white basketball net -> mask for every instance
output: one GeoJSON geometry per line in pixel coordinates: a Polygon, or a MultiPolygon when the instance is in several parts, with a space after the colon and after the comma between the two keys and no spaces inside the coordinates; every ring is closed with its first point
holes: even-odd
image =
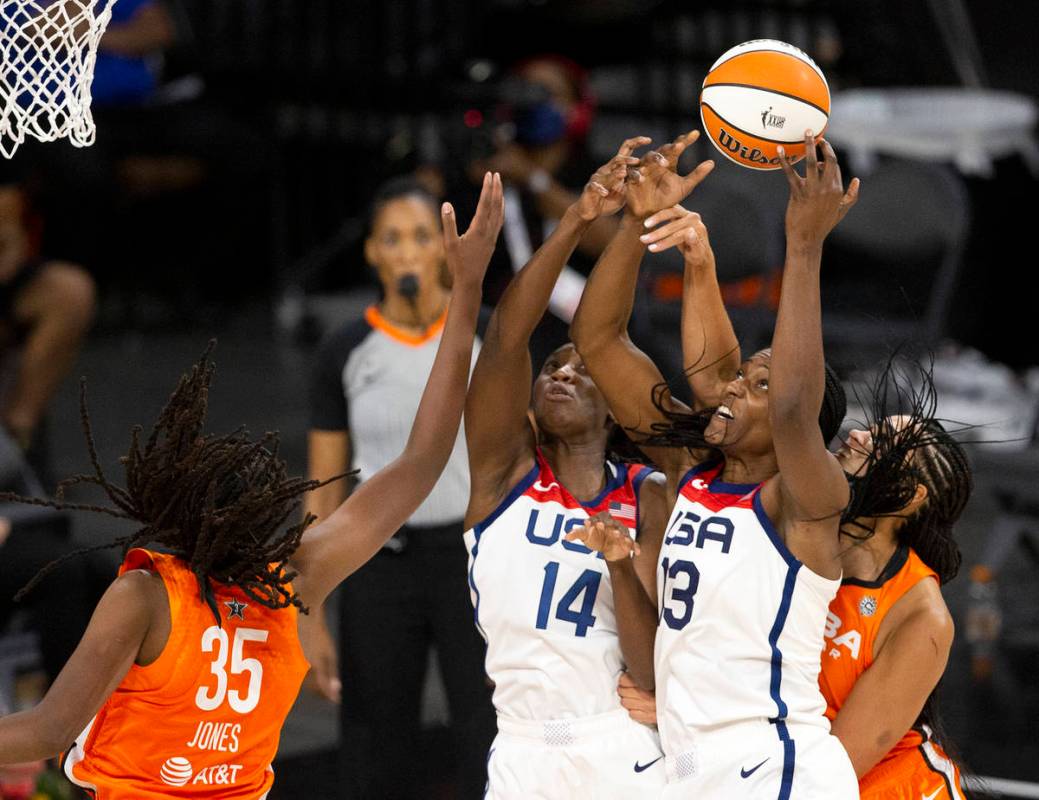
{"type": "Polygon", "coordinates": [[[44,142],[66,137],[77,147],[88,146],[94,142],[95,128],[90,107],[90,92],[98,43],[110,19],[113,0],[0,0],[0,47],[2,51],[2,72],[0,76],[0,152],[9,159],[28,135],[44,142]]]}

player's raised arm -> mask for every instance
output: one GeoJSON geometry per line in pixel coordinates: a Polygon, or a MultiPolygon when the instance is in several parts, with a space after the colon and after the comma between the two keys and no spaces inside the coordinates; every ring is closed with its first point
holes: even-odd
{"type": "Polygon", "coordinates": [[[634,566],[634,558],[641,554],[641,545],[631,538],[628,529],[605,511],[591,517],[585,525],[575,528],[563,538],[569,541],[579,541],[589,548],[603,554],[608,566],[613,594],[621,648],[628,672],[638,685],[647,690],[654,689],[654,646],[657,621],[657,611],[654,599],[649,596],[634,566]]]}
{"type": "MultiPolygon", "coordinates": [[[[835,154],[828,142],[821,141],[825,161],[819,162],[816,155],[816,140],[810,134],[806,135],[806,177],[800,177],[784,154],[779,156],[791,190],[786,216],[787,252],[778,317],[773,339],[769,380],[769,411],[779,472],[779,499],[768,486],[763,497],[767,509],[774,499],[783,526],[791,532],[819,527],[821,531],[832,532],[834,519],[848,503],[848,484],[841,466],[827,448],[817,420],[824,393],[824,364],[821,319],[820,276],[822,245],[827,235],[856,201],[859,183],[856,178],[845,193],[835,154]]],[[[840,567],[825,556],[812,567],[825,577],[836,577],[840,567]]],[[[788,533],[787,540],[798,557],[811,556],[812,548],[800,552],[788,533]]]]}
{"type": "Polygon", "coordinates": [[[504,200],[500,176],[487,173],[475,216],[466,234],[458,236],[453,208],[445,202],[442,212],[446,258],[455,280],[439,349],[405,448],[399,457],[362,484],[334,513],[305,534],[291,562],[302,578],[301,593],[308,604],[319,604],[337,584],[371,557],[411,515],[435,485],[451,453],[462,415],[470,367],[472,347],[481,300],[481,285],[503,221],[504,200]]]}
{"type": "MultiPolygon", "coordinates": [[[[695,131],[643,157],[638,168],[629,172],[626,210],[619,230],[597,263],[589,279],[571,328],[571,337],[595,382],[606,398],[612,414],[622,427],[649,434],[652,424],[667,421],[654,402],[654,391],[664,382],[661,373],[648,357],[631,342],[627,330],[633,304],[639,266],[646,247],[640,238],[646,231],[644,221],[652,215],[681,201],[713,168],[713,161],[704,162],[686,177],[677,173],[677,163],[683,151],[699,137],[695,131]]],[[[646,449],[647,455],[671,477],[688,458],[683,451],[669,448],[646,449]]],[[[665,390],[659,402],[678,411],[685,408],[665,390]]]]}
{"type": "Polygon", "coordinates": [[[709,241],[707,229],[699,215],[676,204],[649,217],[644,225],[654,230],[640,237],[652,252],[659,252],[671,246],[678,246],[684,257],[684,279],[681,326],[683,361],[696,410],[718,406],[725,385],[734,378],[741,362],[740,346],[724,305],[717,278],[715,257],[709,241]]]}
{"type": "Polygon", "coordinates": [[[568,209],[552,234],[511,281],[490,320],[472,378],[466,404],[465,427],[469,454],[472,489],[467,527],[487,515],[508,490],[510,478],[520,461],[529,457],[533,449],[533,436],[527,416],[532,376],[529,342],[548,305],[552,291],[565,264],[590,224],[604,215],[615,213],[624,202],[624,184],[627,168],[639,160],[630,154],[636,148],[649,142],[644,136],[625,140],[615,156],[592,175],[577,202],[568,209]]]}

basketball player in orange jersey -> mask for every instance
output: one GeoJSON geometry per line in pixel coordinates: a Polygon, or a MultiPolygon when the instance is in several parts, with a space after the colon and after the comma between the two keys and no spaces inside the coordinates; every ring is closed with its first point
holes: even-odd
{"type": "Polygon", "coordinates": [[[0,764],[42,759],[66,748],[65,774],[99,800],[135,800],[176,797],[265,798],[271,786],[279,732],[308,667],[297,636],[298,612],[320,604],[334,587],[372,556],[412,513],[436,482],[450,454],[462,414],[483,277],[504,217],[501,177],[487,175],[470,230],[459,238],[451,206],[442,208],[446,256],[454,277],[454,289],[439,350],[407,444],[400,457],[363,484],[327,519],[309,530],[310,517],[280,533],[281,524],[298,509],[300,496],[320,484],[287,476],[273,434],[252,442],[242,430],[224,437],[201,434],[213,366],[206,356],[179,384],[145,443],[136,428],[125,459],[126,489],[111,485],[100,468],[84,409],[84,421],[95,474],[69,480],[101,485],[115,505],[108,513],[143,524],[138,532],[115,541],[127,551],[121,573],[102,599],[79,646],[38,707],[0,719],[0,764]],[[148,543],[161,544],[166,553],[130,548],[148,543]]]}

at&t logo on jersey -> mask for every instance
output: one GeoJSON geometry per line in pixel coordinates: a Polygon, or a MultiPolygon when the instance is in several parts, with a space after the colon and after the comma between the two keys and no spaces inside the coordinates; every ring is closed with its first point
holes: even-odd
{"type": "Polygon", "coordinates": [[[160,777],[162,781],[168,785],[175,786],[184,786],[190,781],[194,773],[192,765],[186,758],[180,757],[170,757],[163,765],[160,770],[160,777]]]}
{"type": "Polygon", "coordinates": [[[180,787],[188,784],[215,785],[231,785],[236,783],[238,774],[244,768],[239,764],[220,764],[202,768],[196,774],[192,765],[186,758],[176,756],[166,760],[160,770],[160,779],[167,785],[180,787]]]}

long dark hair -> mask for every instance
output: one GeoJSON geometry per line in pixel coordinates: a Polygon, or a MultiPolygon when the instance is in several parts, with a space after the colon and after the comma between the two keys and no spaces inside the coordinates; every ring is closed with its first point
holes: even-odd
{"type": "Polygon", "coordinates": [[[269,432],[254,442],[243,428],[227,435],[202,434],[214,366],[209,357],[215,344],[212,340],[202,357],[180,381],[142,445],[141,426],[132,428],[130,449],[120,460],[125,470],[126,488],[111,483],[104,473],[95,447],[86,400],[86,384],[81,384],[80,413],[93,473],[73,476],[58,484],[55,500],[23,497],[4,492],[2,499],[62,509],[87,510],[142,523],[140,530],[102,545],[73,551],[45,566],[15,597],[19,600],[59,563],[87,552],[121,546],[123,557],[133,547],[152,542],[185,561],[198,582],[200,597],[220,620],[210,580],[239,587],[251,600],[274,610],[292,605],[306,612],[298,594],[288,585],[295,576],[285,565],[314,516],[309,514],[283,531],[279,529],[298,511],[303,494],[344,476],[322,481],[288,477],[286,464],[278,455],[278,434],[269,432]],[[65,503],[64,496],[67,487],[84,483],[101,487],[114,507],[65,503]]]}
{"type": "Polygon", "coordinates": [[[923,561],[937,573],[943,585],[955,577],[962,563],[962,555],[953,535],[953,527],[965,508],[973,488],[972,472],[964,446],[953,436],[971,430],[969,426],[937,418],[937,395],[933,378],[933,363],[924,364],[892,356],[870,385],[866,397],[855,392],[867,418],[862,422],[873,434],[873,446],[860,473],[850,478],[851,499],[841,517],[842,533],[852,538],[863,540],[873,535],[873,529],[862,520],[881,517],[904,517],[898,532],[899,542],[913,548],[923,561]],[[913,499],[919,484],[927,489],[927,501],[914,513],[907,516],[902,512],[913,499]],[[903,424],[896,426],[891,419],[895,413],[906,417],[903,424]]]}
{"type": "MultiPolygon", "coordinates": [[[[905,518],[897,533],[899,545],[913,548],[922,561],[937,573],[941,586],[956,577],[963,558],[952,531],[968,501],[973,488],[972,470],[964,447],[955,437],[971,430],[971,426],[937,418],[938,397],[933,378],[933,357],[927,365],[893,354],[869,386],[865,396],[855,392],[866,416],[864,426],[873,432],[873,446],[859,475],[850,478],[851,499],[841,518],[841,533],[861,541],[873,536],[875,530],[864,520],[888,516],[905,518]],[[912,500],[919,484],[927,488],[927,498],[919,509],[907,516],[903,510],[912,500]],[[890,416],[900,414],[906,418],[901,425],[895,425],[890,416]]],[[[920,731],[925,726],[953,759],[962,765],[946,734],[939,703],[939,681],[926,700],[914,727],[920,731]]]]}

